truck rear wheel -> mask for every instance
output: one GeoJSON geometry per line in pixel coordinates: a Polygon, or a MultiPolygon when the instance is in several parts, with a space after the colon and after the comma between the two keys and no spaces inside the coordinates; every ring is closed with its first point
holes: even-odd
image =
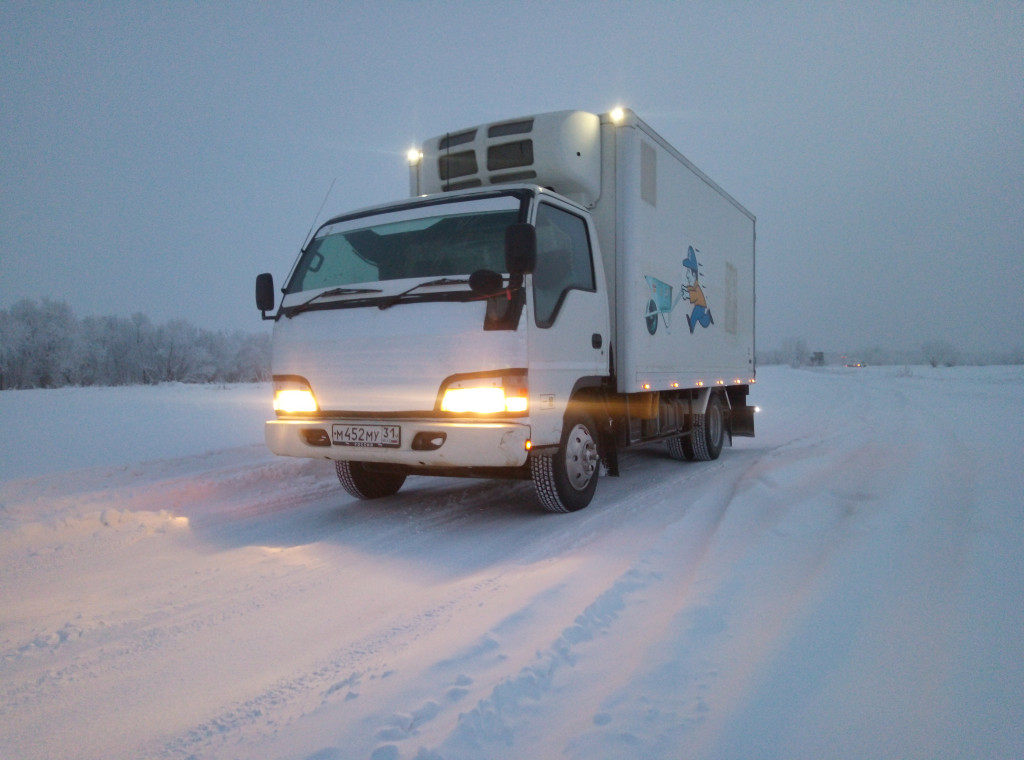
{"type": "Polygon", "coordinates": [[[561,442],[556,453],[536,456],[531,459],[531,473],[537,494],[542,506],[549,511],[559,513],[573,512],[586,507],[592,499],[597,486],[600,458],[597,441],[597,428],[591,416],[583,412],[570,412],[566,419],[561,442]]]}
{"type": "Polygon", "coordinates": [[[671,457],[680,461],[693,461],[696,457],[693,449],[692,440],[690,435],[680,435],[666,441],[667,448],[671,457]]]}
{"type": "Polygon", "coordinates": [[[366,468],[365,463],[335,460],[336,475],[346,492],[355,497],[364,500],[374,499],[392,495],[398,492],[406,479],[406,475],[384,472],[376,472],[366,468]]]}
{"type": "Polygon", "coordinates": [[[692,447],[693,459],[700,461],[708,461],[717,459],[723,447],[725,431],[725,418],[721,400],[717,394],[713,394],[709,399],[705,413],[701,415],[694,415],[692,427],[692,434],[689,439],[689,446],[692,447]]]}

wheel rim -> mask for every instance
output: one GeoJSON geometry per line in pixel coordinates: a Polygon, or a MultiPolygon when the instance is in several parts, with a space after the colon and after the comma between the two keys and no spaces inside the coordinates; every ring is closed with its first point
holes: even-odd
{"type": "Polygon", "coordinates": [[[591,480],[597,468],[599,460],[596,442],[587,427],[578,423],[570,432],[565,448],[566,466],[566,472],[570,485],[577,491],[584,490],[591,480]]]}

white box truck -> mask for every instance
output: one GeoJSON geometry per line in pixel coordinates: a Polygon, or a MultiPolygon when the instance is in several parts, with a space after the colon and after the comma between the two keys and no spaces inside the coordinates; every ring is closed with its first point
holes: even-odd
{"type": "Polygon", "coordinates": [[[257,277],[256,301],[265,319],[274,319],[272,364],[275,418],[266,423],[266,444],[278,455],[332,459],[342,486],[355,497],[370,499],[395,494],[410,474],[533,479],[540,505],[553,512],[576,511],[591,502],[601,471],[617,476],[619,451],[635,446],[664,441],[669,455],[680,460],[714,460],[733,437],[754,435],[754,414],[746,399],[755,377],[754,308],[755,217],[631,112],[618,109],[605,115],[567,110],[487,124],[434,137],[411,155],[411,198],[330,218],[312,234],[285,281],[279,306],[270,273],[257,277]]]}

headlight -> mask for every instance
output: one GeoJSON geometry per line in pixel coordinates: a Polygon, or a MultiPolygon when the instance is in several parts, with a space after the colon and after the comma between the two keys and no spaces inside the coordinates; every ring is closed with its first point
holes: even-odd
{"type": "Polygon", "coordinates": [[[441,403],[441,410],[445,412],[487,414],[512,413],[525,413],[528,408],[528,394],[525,376],[521,375],[499,377],[478,377],[454,380],[445,388],[441,403]]]}
{"type": "Polygon", "coordinates": [[[318,405],[314,395],[307,381],[299,378],[274,380],[274,396],[273,407],[276,412],[290,413],[318,411],[318,405]]]}

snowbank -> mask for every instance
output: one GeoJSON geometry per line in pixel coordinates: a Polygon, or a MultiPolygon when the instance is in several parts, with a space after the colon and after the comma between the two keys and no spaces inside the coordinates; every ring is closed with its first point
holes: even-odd
{"type": "Polygon", "coordinates": [[[230,447],[263,442],[263,421],[269,409],[272,392],[268,384],[204,385],[172,383],[159,385],[110,388],[72,388],[0,391],[0,428],[6,432],[0,439],[0,481],[101,465],[127,465],[142,461],[189,455],[230,447]]]}

